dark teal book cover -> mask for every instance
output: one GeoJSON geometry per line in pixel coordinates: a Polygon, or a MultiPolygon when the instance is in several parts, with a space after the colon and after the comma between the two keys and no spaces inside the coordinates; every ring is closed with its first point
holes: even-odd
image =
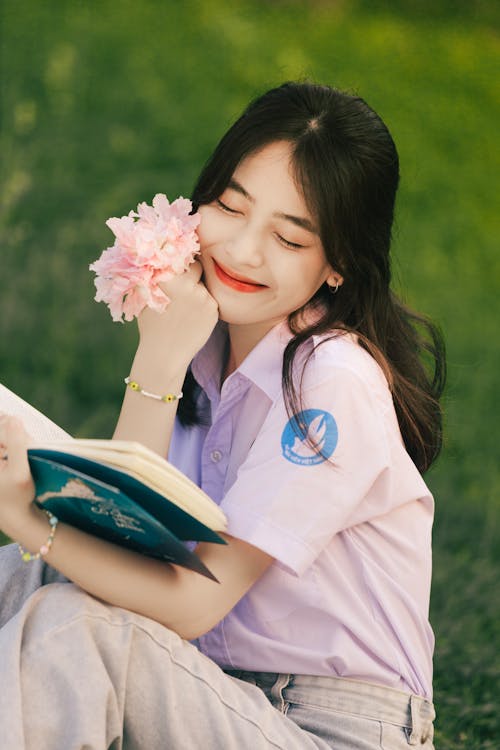
{"type": "Polygon", "coordinates": [[[28,457],[36,488],[35,502],[41,507],[50,511],[62,521],[93,535],[153,557],[177,564],[196,571],[212,579],[217,580],[185,542],[205,541],[226,544],[221,537],[175,504],[123,471],[92,460],[59,451],[47,449],[29,449],[28,457]]]}

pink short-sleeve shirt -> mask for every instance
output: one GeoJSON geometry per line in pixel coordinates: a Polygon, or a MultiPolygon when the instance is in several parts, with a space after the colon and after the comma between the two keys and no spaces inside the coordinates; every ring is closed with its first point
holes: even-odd
{"type": "MultiPolygon", "coordinates": [[[[224,668],[335,676],[365,680],[432,697],[432,669],[433,635],[428,620],[431,568],[432,496],[404,447],[388,385],[379,366],[351,335],[340,335],[317,346],[306,369],[302,389],[301,423],[323,454],[317,455],[286,413],[281,384],[283,351],[291,335],[285,322],[275,326],[220,388],[222,354],[228,332],[221,322],[192,363],[192,372],[202,389],[199,403],[209,411],[210,425],[185,428],[176,422],[168,459],[207,492],[223,508],[228,520],[228,533],[272,554],[276,561],[222,621],[198,640],[199,649],[224,668]]],[[[323,337],[314,337],[301,353],[302,359],[323,337]]]]}

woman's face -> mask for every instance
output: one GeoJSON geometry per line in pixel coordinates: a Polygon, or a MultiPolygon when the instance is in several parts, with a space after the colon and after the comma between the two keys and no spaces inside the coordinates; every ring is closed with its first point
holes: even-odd
{"type": "Polygon", "coordinates": [[[200,207],[201,222],[198,230],[205,284],[219,306],[219,317],[232,325],[258,325],[262,334],[309,301],[324,282],[334,285],[340,278],[327,263],[317,228],[294,181],[291,168],[291,151],[289,143],[281,141],[270,144],[241,162],[235,171],[229,185],[220,197],[211,203],[200,207]]]}

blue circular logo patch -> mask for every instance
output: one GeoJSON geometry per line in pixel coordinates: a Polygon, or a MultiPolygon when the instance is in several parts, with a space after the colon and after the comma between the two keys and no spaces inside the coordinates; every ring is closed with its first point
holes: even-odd
{"type": "Polygon", "coordinates": [[[303,465],[313,465],[323,462],[333,454],[338,442],[338,429],[334,417],[328,412],[318,409],[308,409],[299,413],[286,424],[281,437],[281,444],[283,456],[292,463],[303,465]],[[299,429],[295,420],[304,428],[299,429]],[[308,441],[317,447],[315,451],[308,441]],[[321,455],[316,452],[320,450],[321,455]]]}

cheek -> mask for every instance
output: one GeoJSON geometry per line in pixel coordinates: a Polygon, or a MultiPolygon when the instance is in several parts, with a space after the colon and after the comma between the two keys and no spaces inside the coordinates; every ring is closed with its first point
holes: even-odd
{"type": "Polygon", "coordinates": [[[201,220],[197,230],[201,249],[209,246],[217,242],[225,239],[228,233],[227,222],[224,221],[225,217],[215,208],[211,206],[202,206],[199,210],[201,220]]]}
{"type": "Polygon", "coordinates": [[[283,288],[288,290],[294,296],[299,295],[319,282],[320,271],[311,261],[300,258],[289,251],[290,255],[285,255],[275,269],[276,274],[280,277],[283,288]]]}
{"type": "Polygon", "coordinates": [[[201,249],[207,242],[208,238],[210,235],[211,222],[210,219],[210,213],[207,206],[201,206],[198,211],[200,215],[201,219],[200,223],[197,229],[197,232],[200,243],[201,249]]]}
{"type": "Polygon", "coordinates": [[[311,299],[323,283],[324,271],[322,265],[310,262],[293,264],[288,269],[284,269],[281,277],[282,281],[281,288],[283,293],[288,296],[293,305],[300,306],[311,299]]]}

